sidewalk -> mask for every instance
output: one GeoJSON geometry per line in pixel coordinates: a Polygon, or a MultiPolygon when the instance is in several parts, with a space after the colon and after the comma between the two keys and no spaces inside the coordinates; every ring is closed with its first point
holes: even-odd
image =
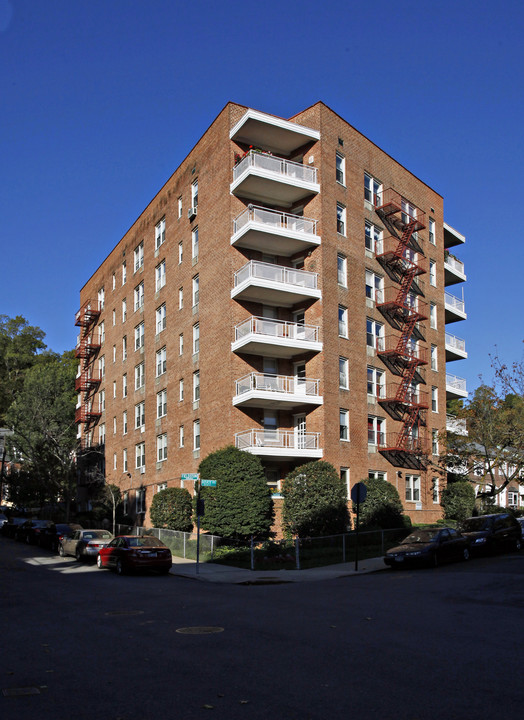
{"type": "Polygon", "coordinates": [[[384,562],[382,557],[359,560],[357,572],[354,568],[355,561],[302,570],[277,570],[271,571],[251,570],[212,563],[199,563],[199,573],[196,572],[196,561],[186,559],[173,556],[173,562],[171,574],[207,582],[235,584],[275,584],[305,582],[311,582],[334,579],[347,576],[366,574],[386,569],[384,562]]]}

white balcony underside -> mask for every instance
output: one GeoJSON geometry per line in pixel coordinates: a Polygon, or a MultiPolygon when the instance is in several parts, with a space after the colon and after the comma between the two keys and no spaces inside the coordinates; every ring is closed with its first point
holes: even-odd
{"type": "Polygon", "coordinates": [[[289,409],[300,406],[305,405],[319,406],[323,404],[323,398],[317,395],[307,395],[303,393],[270,392],[261,390],[254,389],[233,397],[233,405],[239,407],[250,407],[272,409],[289,409]]]}
{"type": "Polygon", "coordinates": [[[467,359],[468,355],[467,351],[458,349],[458,348],[446,344],[445,349],[445,356],[446,362],[456,361],[462,359],[467,359]]]}
{"type": "Polygon", "coordinates": [[[230,189],[232,194],[263,203],[276,203],[283,207],[289,207],[312,194],[317,194],[320,190],[320,183],[308,182],[300,179],[278,174],[255,167],[250,167],[231,183],[230,189]]]}
{"type": "Polygon", "coordinates": [[[456,267],[454,267],[444,262],[444,283],[446,287],[462,282],[466,282],[467,278],[464,272],[462,272],[456,267]]]}
{"type": "Polygon", "coordinates": [[[445,323],[448,324],[459,321],[467,319],[467,313],[456,307],[451,305],[445,304],[445,323]]]}
{"type": "Polygon", "coordinates": [[[290,307],[296,303],[312,299],[316,300],[321,299],[321,289],[305,288],[299,286],[295,286],[285,283],[281,283],[265,280],[261,278],[250,278],[231,290],[231,295],[232,299],[256,302],[261,302],[268,305],[285,306],[290,307]]]}
{"type": "Polygon", "coordinates": [[[464,399],[468,398],[468,392],[466,386],[466,381],[461,378],[457,378],[453,379],[454,376],[446,376],[446,399],[464,399]]]}
{"type": "Polygon", "coordinates": [[[271,116],[248,108],[248,110],[230,132],[230,138],[236,142],[254,146],[258,146],[277,154],[289,155],[304,144],[320,139],[320,132],[316,130],[276,117],[271,116]]]}
{"type": "Polygon", "coordinates": [[[296,232],[283,228],[268,228],[267,224],[251,222],[243,227],[231,237],[231,245],[247,249],[257,250],[266,253],[287,257],[303,250],[320,245],[321,240],[319,236],[300,232],[296,232]]]}
{"type": "Polygon", "coordinates": [[[443,224],[444,234],[444,247],[447,248],[456,246],[461,245],[465,243],[465,236],[464,236],[456,230],[444,222],[443,224]]]}
{"type": "Polygon", "coordinates": [[[232,351],[269,357],[285,358],[289,359],[297,355],[309,352],[317,353],[322,351],[323,343],[319,341],[314,341],[302,340],[298,338],[290,339],[289,338],[265,337],[258,335],[249,334],[232,343],[232,351]]]}
{"type": "Polygon", "coordinates": [[[323,449],[317,449],[283,448],[259,447],[249,447],[245,448],[241,448],[241,450],[258,456],[276,460],[289,458],[290,459],[294,458],[299,459],[303,458],[320,459],[323,455],[323,449]]]}

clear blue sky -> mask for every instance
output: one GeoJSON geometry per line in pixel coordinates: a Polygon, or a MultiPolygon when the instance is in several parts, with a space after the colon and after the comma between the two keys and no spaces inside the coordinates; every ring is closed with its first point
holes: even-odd
{"type": "Polygon", "coordinates": [[[449,371],[467,379],[469,391],[492,377],[489,356],[497,348],[503,360],[521,359],[524,334],[522,287],[524,244],[518,211],[522,201],[524,78],[524,2],[516,0],[373,1],[295,0],[192,1],[158,0],[0,0],[0,221],[1,255],[0,314],[23,315],[46,332],[49,348],[60,352],[75,345],[74,313],[79,308],[79,290],[229,100],[288,118],[320,99],[445,197],[445,221],[466,235],[467,243],[456,252],[465,263],[468,280],[464,287],[468,320],[450,326],[450,331],[466,339],[470,359],[450,364],[449,371]]]}

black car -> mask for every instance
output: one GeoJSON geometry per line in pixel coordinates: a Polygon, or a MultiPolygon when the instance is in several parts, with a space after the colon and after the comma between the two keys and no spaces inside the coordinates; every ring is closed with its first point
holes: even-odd
{"type": "Polygon", "coordinates": [[[61,538],[72,534],[77,530],[81,530],[83,526],[73,523],[58,523],[56,524],[51,522],[43,530],[40,534],[38,540],[39,547],[47,548],[55,552],[58,552],[59,544],[61,538]]]}
{"type": "Polygon", "coordinates": [[[28,519],[25,517],[12,517],[6,522],[5,522],[0,530],[2,536],[10,538],[14,538],[17,528],[28,519]]]}
{"type": "Polygon", "coordinates": [[[26,520],[16,528],[14,535],[16,540],[30,544],[35,544],[38,533],[47,526],[48,522],[47,520],[32,519],[34,520],[26,520]]]}
{"type": "Polygon", "coordinates": [[[470,555],[469,546],[469,540],[462,535],[454,528],[446,528],[436,527],[416,530],[406,537],[399,545],[388,550],[384,558],[385,564],[394,568],[416,565],[436,566],[441,563],[456,560],[468,560],[470,555]]]}
{"type": "Polygon", "coordinates": [[[466,519],[461,526],[461,532],[470,539],[472,553],[480,554],[513,550],[520,550],[522,545],[522,529],[517,519],[511,513],[496,513],[498,514],[483,515],[466,519]]]}

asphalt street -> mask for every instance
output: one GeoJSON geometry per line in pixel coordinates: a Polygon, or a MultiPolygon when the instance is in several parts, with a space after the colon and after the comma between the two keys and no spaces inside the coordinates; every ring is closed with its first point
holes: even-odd
{"type": "Polygon", "coordinates": [[[523,656],[521,633],[524,604],[524,553],[483,559],[426,570],[381,572],[313,582],[260,585],[208,583],[185,577],[144,575],[123,577],[0,537],[0,633],[2,648],[0,663],[0,717],[4,720],[137,720],[323,720],[340,718],[422,720],[515,718],[521,716],[524,698],[520,673],[523,656]]]}

